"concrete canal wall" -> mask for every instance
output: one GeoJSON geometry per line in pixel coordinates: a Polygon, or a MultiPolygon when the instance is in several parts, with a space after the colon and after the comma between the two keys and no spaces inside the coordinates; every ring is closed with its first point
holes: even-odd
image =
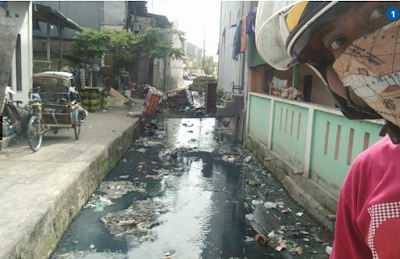
{"type": "Polygon", "coordinates": [[[60,132],[56,135],[51,134],[43,139],[43,147],[37,152],[32,154],[27,143],[22,142],[16,146],[5,150],[0,153],[0,202],[1,206],[0,229],[0,258],[48,258],[57,245],[72,221],[100,183],[121,158],[141,132],[143,127],[140,121],[126,116],[127,110],[112,110],[106,113],[100,113],[90,114],[82,127],[81,136],[78,142],[74,140],[73,131],[60,132]]]}

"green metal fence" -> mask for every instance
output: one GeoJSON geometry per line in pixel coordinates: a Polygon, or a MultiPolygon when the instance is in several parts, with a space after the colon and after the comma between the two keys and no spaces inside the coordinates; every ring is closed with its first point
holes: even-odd
{"type": "Polygon", "coordinates": [[[248,108],[247,134],[265,144],[269,149],[295,168],[303,172],[304,177],[312,180],[334,196],[338,196],[340,189],[353,161],[357,155],[380,139],[379,132],[382,126],[380,122],[354,121],[346,119],[337,109],[284,99],[261,94],[251,93],[249,97],[248,108]]]}
{"type": "Polygon", "coordinates": [[[284,159],[295,167],[300,168],[304,168],[305,158],[304,154],[306,147],[306,135],[308,115],[308,110],[305,108],[290,104],[287,103],[274,101],[273,123],[271,148],[284,159]]]}

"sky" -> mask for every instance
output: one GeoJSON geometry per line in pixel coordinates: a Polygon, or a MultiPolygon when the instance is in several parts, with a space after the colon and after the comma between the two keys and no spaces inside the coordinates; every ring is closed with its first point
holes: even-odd
{"type": "Polygon", "coordinates": [[[180,30],[185,32],[187,41],[203,49],[204,33],[205,29],[205,36],[206,44],[205,42],[206,54],[208,56],[215,56],[218,50],[219,34],[220,10],[221,1],[193,1],[195,0],[185,1],[157,0],[155,1],[148,1],[147,7],[149,12],[152,13],[159,14],[167,16],[170,22],[178,21],[179,29],[180,30]]]}

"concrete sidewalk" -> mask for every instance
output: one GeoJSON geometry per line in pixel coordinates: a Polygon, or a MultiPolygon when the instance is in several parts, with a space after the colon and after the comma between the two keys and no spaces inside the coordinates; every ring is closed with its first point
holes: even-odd
{"type": "Polygon", "coordinates": [[[90,113],[83,124],[79,141],[75,139],[73,130],[62,130],[56,135],[49,133],[43,140],[41,149],[34,154],[30,149],[26,138],[15,146],[0,152],[0,258],[47,258],[52,252],[74,218],[99,184],[140,134],[142,127],[139,119],[126,116],[130,110],[121,108],[112,108],[106,112],[90,113]]]}

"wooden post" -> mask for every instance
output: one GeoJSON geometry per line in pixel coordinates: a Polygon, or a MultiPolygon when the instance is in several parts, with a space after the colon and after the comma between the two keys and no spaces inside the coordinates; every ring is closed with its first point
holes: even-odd
{"type": "Polygon", "coordinates": [[[298,88],[298,84],[299,70],[299,66],[298,64],[294,66],[293,70],[293,74],[292,87],[296,88],[297,90],[298,88]]]}
{"type": "Polygon", "coordinates": [[[58,66],[58,70],[61,70],[63,63],[63,58],[64,48],[63,44],[64,46],[63,35],[63,27],[61,27],[61,25],[57,27],[58,32],[59,36],[60,49],[59,62],[58,66]]]}
{"type": "MultiPolygon", "coordinates": [[[[51,61],[51,51],[50,53],[51,46],[50,37],[51,27],[50,23],[47,23],[47,38],[46,45],[47,61],[51,61]]],[[[51,68],[51,65],[48,66],[50,66],[49,69],[51,68]]]]}
{"type": "Polygon", "coordinates": [[[163,72],[163,80],[164,78],[163,83],[163,89],[165,93],[166,91],[166,73],[167,57],[164,57],[164,61],[163,72]]]}

